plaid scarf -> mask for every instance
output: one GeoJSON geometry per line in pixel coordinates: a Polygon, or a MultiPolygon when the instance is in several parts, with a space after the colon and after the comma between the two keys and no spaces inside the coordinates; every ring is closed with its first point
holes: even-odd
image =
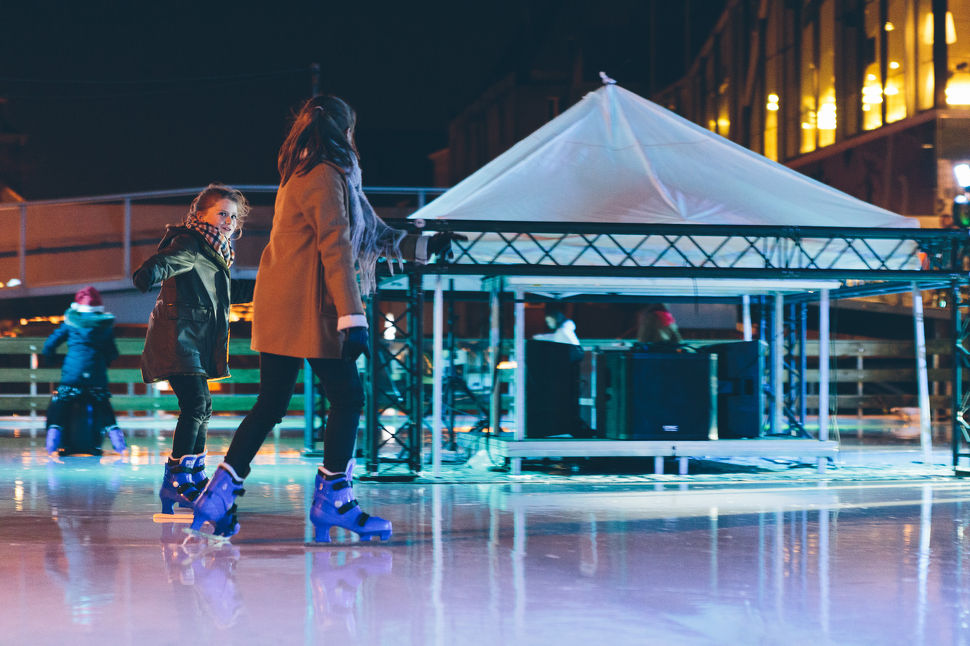
{"type": "Polygon", "coordinates": [[[231,267],[234,261],[234,251],[229,239],[225,236],[215,227],[191,215],[186,218],[185,226],[201,234],[213,249],[222,256],[226,263],[227,267],[231,267]]]}

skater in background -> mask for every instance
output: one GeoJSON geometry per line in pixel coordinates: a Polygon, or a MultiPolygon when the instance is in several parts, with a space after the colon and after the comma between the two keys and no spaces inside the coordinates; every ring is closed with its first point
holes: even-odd
{"type": "Polygon", "coordinates": [[[159,494],[163,513],[172,514],[174,504],[188,508],[208,481],[205,473],[207,428],[212,409],[208,380],[228,377],[229,304],[251,302],[253,280],[230,280],[230,269],[234,260],[232,241],[241,235],[242,223],[251,208],[242,192],[215,182],[206,187],[191,203],[187,217],[182,224],[168,226],[155,254],[145,261],[132,275],[133,284],[143,293],[159,282],[162,286],[149,320],[141,366],[144,382],[149,383],[167,380],[177,397],[180,411],[173,438],[171,455],[167,461],[159,494]]]}
{"type": "Polygon", "coordinates": [[[640,344],[675,347],[683,344],[683,339],[673,316],[663,303],[654,303],[645,306],[639,310],[637,317],[637,339],[640,344]]]}
{"type": "Polygon", "coordinates": [[[253,303],[252,348],[260,353],[260,383],[257,401],[234,434],[227,455],[196,502],[193,530],[210,521],[217,535],[230,536],[238,531],[235,498],[243,494],[243,479],[248,476],[252,460],[272,428],[281,421],[287,409],[300,370],[306,358],[331,405],[324,436],[324,460],[317,470],[310,517],[317,541],[329,542],[329,529],[334,525],[356,532],[363,538],[391,536],[391,522],[365,513],[357,505],[351,485],[358,425],[365,398],[355,362],[360,355],[370,356],[369,335],[362,297],[374,291],[376,264],[383,256],[392,266],[407,256],[423,263],[433,254],[446,255],[455,236],[444,232],[429,236],[410,236],[385,224],[376,214],[361,189],[361,172],[354,138],[356,114],[341,98],[320,95],[303,103],[277,156],[281,182],[277,195],[270,239],[261,257],[253,303]]]}
{"type": "Polygon", "coordinates": [[[46,432],[46,450],[51,455],[64,448],[66,452],[99,454],[101,441],[106,432],[115,451],[122,454],[127,448],[124,434],[118,426],[110,401],[110,393],[107,387],[107,367],[118,355],[113,329],[114,315],[105,312],[101,295],[92,285],[77,291],[73,302],[64,315],[64,321],[47,339],[41,352],[46,364],[54,365],[56,349],[63,343],[67,342],[67,353],[62,366],[60,382],[47,409],[46,432]],[[92,406],[92,419],[94,438],[66,437],[65,431],[78,427],[68,417],[76,403],[92,406]]]}

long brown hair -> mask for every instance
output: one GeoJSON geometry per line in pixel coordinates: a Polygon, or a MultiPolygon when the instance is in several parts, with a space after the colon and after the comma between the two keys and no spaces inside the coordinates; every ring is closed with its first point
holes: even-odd
{"type": "Polygon", "coordinates": [[[356,114],[348,104],[336,96],[326,95],[311,98],[304,103],[296,115],[288,134],[280,149],[278,157],[278,168],[281,178],[281,183],[285,183],[294,173],[302,176],[323,160],[330,161],[343,168],[349,168],[357,154],[353,136],[356,123],[356,114]],[[349,130],[352,135],[348,138],[345,133],[349,130]]]}

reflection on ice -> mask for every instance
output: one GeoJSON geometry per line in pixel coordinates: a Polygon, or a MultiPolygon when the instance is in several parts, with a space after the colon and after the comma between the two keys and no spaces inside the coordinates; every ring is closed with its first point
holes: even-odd
{"type": "Polygon", "coordinates": [[[240,506],[242,530],[230,543],[207,545],[182,534],[183,524],[155,524],[158,465],[66,458],[63,463],[24,462],[19,455],[0,459],[0,626],[4,643],[167,643],[166,630],[236,643],[555,644],[615,643],[705,643],[932,644],[965,642],[970,594],[964,573],[970,571],[966,537],[970,516],[970,482],[951,479],[888,482],[750,483],[730,487],[684,481],[674,483],[564,480],[558,483],[362,484],[357,492],[363,506],[393,521],[397,532],[390,543],[369,545],[346,533],[333,546],[306,545],[313,468],[302,460],[259,465],[246,484],[250,492],[240,506]]]}

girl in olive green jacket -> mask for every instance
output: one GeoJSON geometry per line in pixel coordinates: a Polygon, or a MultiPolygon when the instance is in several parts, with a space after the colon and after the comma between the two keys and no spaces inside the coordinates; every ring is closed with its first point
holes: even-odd
{"type": "Polygon", "coordinates": [[[211,399],[207,380],[228,377],[229,304],[251,301],[252,281],[231,281],[229,272],[235,256],[231,241],[240,234],[242,221],[249,212],[248,202],[241,192],[222,184],[211,184],[194,199],[184,225],[168,227],[156,253],[144,262],[133,274],[133,283],[144,293],[154,284],[161,283],[162,287],[149,321],[141,365],[145,383],[167,380],[178,398],[180,412],[173,438],[172,453],[166,464],[160,495],[163,513],[172,514],[175,503],[188,508],[207,482],[205,471],[207,426],[211,415],[211,399]]]}

